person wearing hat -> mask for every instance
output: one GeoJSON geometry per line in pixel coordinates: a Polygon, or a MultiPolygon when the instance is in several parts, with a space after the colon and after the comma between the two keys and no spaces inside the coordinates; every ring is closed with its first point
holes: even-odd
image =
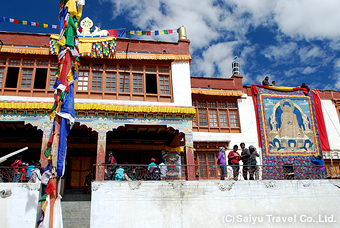
{"type": "Polygon", "coordinates": [[[155,164],[155,159],[153,158],[151,158],[151,162],[148,167],[149,172],[152,173],[154,168],[157,167],[156,162],[155,164]]]}
{"type": "Polygon", "coordinates": [[[219,151],[217,164],[220,166],[221,174],[221,180],[225,180],[225,174],[226,162],[224,153],[225,149],[224,147],[219,147],[219,151]]]}

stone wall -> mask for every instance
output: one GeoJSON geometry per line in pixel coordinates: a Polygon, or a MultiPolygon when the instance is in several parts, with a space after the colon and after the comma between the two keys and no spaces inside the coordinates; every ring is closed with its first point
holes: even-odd
{"type": "Polygon", "coordinates": [[[94,182],[92,186],[91,227],[118,227],[122,228],[127,227],[189,228],[196,227],[201,228],[212,227],[216,228],[233,227],[319,227],[321,222],[322,227],[338,227],[340,220],[340,188],[340,181],[335,180],[273,181],[206,181],[140,182],[118,182],[114,181],[100,182],[94,182]]]}
{"type": "Polygon", "coordinates": [[[5,190],[11,190],[12,193],[9,197],[5,198],[0,197],[0,227],[8,228],[29,227],[36,227],[37,216],[40,211],[40,204],[38,203],[40,195],[40,184],[36,183],[0,183],[0,191],[5,190]]]}

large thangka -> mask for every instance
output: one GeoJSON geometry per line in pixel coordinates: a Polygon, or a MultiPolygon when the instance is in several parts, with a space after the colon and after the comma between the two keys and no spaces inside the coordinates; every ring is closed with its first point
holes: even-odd
{"type": "MultiPolygon", "coordinates": [[[[310,167],[310,156],[322,154],[318,124],[316,118],[323,111],[315,109],[314,99],[319,99],[313,92],[306,89],[307,88],[271,87],[259,86],[253,85],[252,88],[254,103],[256,108],[258,123],[259,145],[262,145],[263,159],[263,179],[281,179],[285,178],[285,168],[290,167],[291,172],[300,177],[305,178],[313,172],[310,167]]],[[[327,143],[329,142],[326,136],[327,143]]],[[[325,131],[325,129],[320,130],[325,131]]]]}

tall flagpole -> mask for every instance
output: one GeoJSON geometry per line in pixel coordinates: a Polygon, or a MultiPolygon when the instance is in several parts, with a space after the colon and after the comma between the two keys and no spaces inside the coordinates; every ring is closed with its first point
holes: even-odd
{"type": "Polygon", "coordinates": [[[50,144],[45,152],[46,157],[51,156],[51,177],[48,186],[50,201],[49,206],[49,228],[59,227],[62,223],[60,202],[61,198],[59,194],[60,185],[60,181],[64,174],[67,148],[67,139],[69,132],[73,125],[75,120],[74,97],[74,83],[78,78],[79,55],[77,35],[77,27],[82,14],[82,8],[85,4],[85,0],[60,0],[59,14],[60,26],[60,30],[58,42],[59,51],[58,54],[58,68],[54,87],[55,91],[55,101],[51,111],[52,111],[51,118],[54,118],[53,131],[49,141],[50,144]]]}

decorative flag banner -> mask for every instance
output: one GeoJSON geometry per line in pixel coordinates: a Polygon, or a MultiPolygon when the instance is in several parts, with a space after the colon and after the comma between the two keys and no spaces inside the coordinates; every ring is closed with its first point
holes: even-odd
{"type": "MultiPolygon", "coordinates": [[[[83,38],[78,38],[79,44],[78,43],[79,56],[103,57],[107,57],[110,55],[115,53],[116,43],[116,38],[111,36],[107,36],[109,37],[105,37],[83,38]]],[[[59,35],[55,34],[51,34],[50,39],[50,54],[54,55],[58,55],[59,54],[61,45],[63,44],[63,40],[62,40],[58,42],[58,39],[59,35]]]]}
{"type": "Polygon", "coordinates": [[[45,28],[49,28],[58,29],[61,27],[58,25],[48,24],[44,23],[32,22],[23,20],[11,19],[13,18],[0,17],[0,22],[8,22],[16,24],[28,25],[38,27],[45,28]]]}
{"type": "Polygon", "coordinates": [[[126,35],[134,35],[138,34],[136,35],[141,36],[147,35],[145,36],[151,36],[153,34],[157,36],[158,35],[170,34],[174,33],[178,33],[178,29],[169,29],[165,30],[148,30],[144,31],[136,30],[126,30],[126,35]]]}
{"type": "MultiPolygon", "coordinates": [[[[157,30],[148,30],[142,31],[138,30],[115,29],[110,29],[109,32],[109,36],[120,37],[125,38],[127,34],[128,35],[135,35],[142,36],[147,35],[145,36],[150,36],[153,34],[157,36],[160,35],[170,34],[174,33],[178,33],[178,29],[157,30]]],[[[34,22],[22,20],[12,19],[13,18],[0,17],[0,22],[8,22],[16,24],[28,25],[37,27],[46,28],[60,29],[60,25],[54,25],[52,24],[34,22]]],[[[66,26],[67,24],[68,23],[65,24],[61,21],[61,25],[66,26]]]]}

